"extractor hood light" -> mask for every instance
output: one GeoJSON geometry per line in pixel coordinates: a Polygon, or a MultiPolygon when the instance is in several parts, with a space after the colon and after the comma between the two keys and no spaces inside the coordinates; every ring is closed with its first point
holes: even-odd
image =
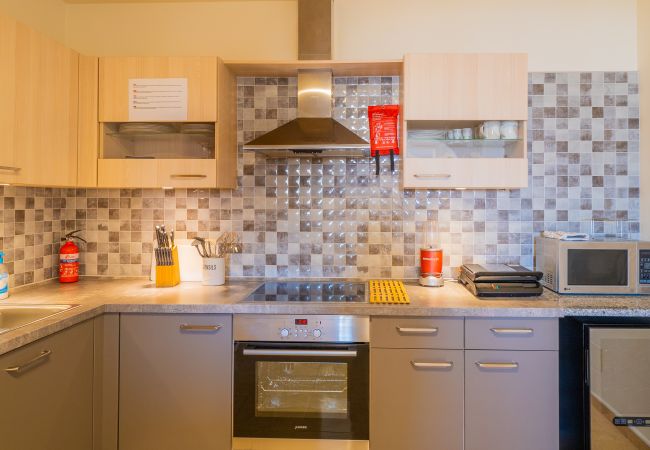
{"type": "Polygon", "coordinates": [[[298,92],[298,95],[309,94],[317,94],[329,96],[331,95],[331,91],[330,89],[322,88],[309,88],[307,89],[303,89],[298,92]]]}

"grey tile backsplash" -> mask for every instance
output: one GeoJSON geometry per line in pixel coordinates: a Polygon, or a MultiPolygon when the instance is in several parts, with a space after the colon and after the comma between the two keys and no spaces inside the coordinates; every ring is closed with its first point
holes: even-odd
{"type": "MultiPolygon", "coordinates": [[[[127,189],[64,189],[0,187],[0,249],[6,251],[12,285],[21,285],[56,277],[58,245],[63,232],[82,228],[89,243],[83,247],[82,272],[89,275],[134,276],[149,274],[154,224],[163,222],[176,229],[179,239],[199,235],[214,237],[225,230],[241,232],[244,253],[231,258],[230,276],[303,277],[413,277],[417,275],[418,251],[425,222],[433,219],[439,222],[447,269],[468,262],[507,262],[532,266],[533,236],[544,229],[595,232],[621,230],[632,239],[639,236],[639,116],[638,73],[634,72],[532,73],[529,77],[529,188],[510,191],[402,190],[399,160],[396,173],[391,175],[385,160],[381,176],[374,176],[374,165],[366,158],[266,159],[240,150],[240,188],[233,191],[178,189],[174,191],[127,189]]],[[[296,117],[296,78],[239,78],[238,83],[238,137],[241,144],[296,117]]],[[[399,79],[395,77],[334,78],[334,117],[367,139],[367,105],[399,102],[399,79]]]]}

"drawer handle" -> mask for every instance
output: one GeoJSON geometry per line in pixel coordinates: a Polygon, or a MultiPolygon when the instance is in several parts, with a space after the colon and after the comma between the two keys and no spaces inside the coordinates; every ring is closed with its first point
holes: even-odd
{"type": "Polygon", "coordinates": [[[451,178],[451,174],[447,174],[441,173],[439,174],[414,174],[415,179],[416,178],[435,179],[447,179],[451,178]]]}
{"type": "Polygon", "coordinates": [[[440,330],[436,327],[427,328],[423,328],[403,327],[397,326],[396,329],[398,333],[405,334],[424,334],[428,335],[431,334],[435,334],[440,330]]]}
{"type": "Polygon", "coordinates": [[[170,178],[175,179],[203,179],[207,178],[207,175],[201,174],[174,174],[170,175],[170,178]]]}
{"type": "Polygon", "coordinates": [[[0,170],[5,171],[13,172],[16,173],[21,171],[21,168],[17,167],[7,166],[0,166],[0,170]]]}
{"type": "Polygon", "coordinates": [[[218,325],[197,325],[185,324],[181,324],[180,326],[180,330],[183,331],[199,331],[208,332],[212,331],[216,332],[222,328],[222,326],[218,325]]]}
{"type": "Polygon", "coordinates": [[[5,369],[5,373],[6,372],[13,375],[18,375],[22,373],[26,370],[32,367],[42,360],[49,357],[53,351],[49,350],[44,350],[37,356],[32,359],[21,365],[13,366],[5,369]]]}
{"type": "Polygon", "coordinates": [[[452,368],[453,366],[453,361],[430,362],[426,362],[410,361],[412,366],[417,369],[439,369],[452,368]]]}
{"type": "Polygon", "coordinates": [[[480,368],[485,369],[515,369],[519,367],[519,364],[516,362],[478,362],[478,361],[474,363],[480,368]]]}
{"type": "Polygon", "coordinates": [[[490,330],[497,335],[530,335],[535,331],[531,328],[491,328],[490,330]]]}

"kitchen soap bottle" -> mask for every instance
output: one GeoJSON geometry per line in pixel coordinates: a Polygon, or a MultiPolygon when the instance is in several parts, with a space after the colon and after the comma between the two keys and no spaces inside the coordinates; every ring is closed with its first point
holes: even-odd
{"type": "Polygon", "coordinates": [[[8,272],[4,263],[4,253],[0,251],[0,299],[6,299],[9,295],[9,283],[8,272]]]}

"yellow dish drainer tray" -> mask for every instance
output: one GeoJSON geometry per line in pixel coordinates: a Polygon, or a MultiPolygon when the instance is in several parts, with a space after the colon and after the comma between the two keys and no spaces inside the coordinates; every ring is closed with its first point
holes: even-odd
{"type": "Polygon", "coordinates": [[[407,293],[404,285],[402,281],[386,280],[369,280],[369,302],[372,304],[410,304],[410,299],[407,293]]]}

